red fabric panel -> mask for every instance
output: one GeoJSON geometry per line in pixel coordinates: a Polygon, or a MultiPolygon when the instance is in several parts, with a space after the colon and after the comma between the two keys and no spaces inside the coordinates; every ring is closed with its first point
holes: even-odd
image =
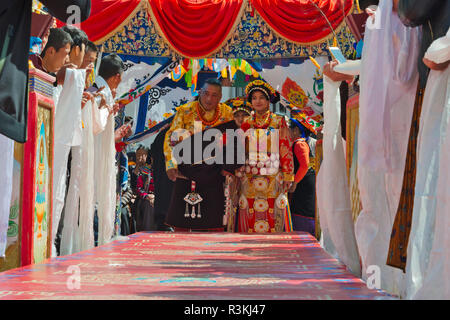
{"type": "Polygon", "coordinates": [[[183,56],[194,58],[205,57],[212,53],[222,45],[229,35],[242,7],[243,0],[218,0],[214,1],[208,0],[199,1],[187,0],[148,0],[150,4],[155,20],[152,20],[160,29],[171,46],[183,56]]]}
{"type": "MultiPolygon", "coordinates": [[[[129,18],[141,0],[91,0],[91,13],[88,19],[81,23],[81,29],[85,31],[91,41],[95,42],[103,38],[116,30],[123,22],[129,18]]],[[[58,27],[59,27],[65,24],[59,21],[57,22],[58,27]]]]}
{"type": "MultiPolygon", "coordinates": [[[[325,18],[317,8],[307,0],[250,0],[252,5],[266,22],[279,34],[290,41],[304,44],[317,42],[329,35],[332,32],[328,23],[325,18]]],[[[343,20],[345,11],[346,16],[352,7],[352,0],[311,0],[321,9],[335,30],[343,20]]]]}

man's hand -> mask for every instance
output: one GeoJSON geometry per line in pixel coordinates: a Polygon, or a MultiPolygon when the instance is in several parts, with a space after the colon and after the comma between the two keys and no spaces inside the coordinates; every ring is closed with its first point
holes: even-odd
{"type": "Polygon", "coordinates": [[[323,74],[325,75],[333,81],[337,82],[348,81],[350,82],[353,81],[353,76],[349,75],[348,75],[334,71],[333,69],[338,63],[335,59],[334,61],[328,62],[323,68],[323,74]]]}
{"type": "Polygon", "coordinates": [[[423,61],[425,65],[429,68],[433,70],[440,71],[441,71],[445,70],[448,66],[450,62],[450,60],[445,62],[441,63],[438,64],[432,61],[425,58],[423,58],[423,61]]]}
{"type": "Polygon", "coordinates": [[[83,92],[81,107],[82,109],[84,108],[86,103],[90,100],[92,101],[94,97],[93,94],[90,93],[86,91],[83,92]]]}
{"type": "Polygon", "coordinates": [[[85,84],[86,88],[88,86],[89,78],[90,75],[94,69],[94,65],[95,64],[91,63],[85,68],[86,72],[85,80],[85,84]]]}
{"type": "Polygon", "coordinates": [[[120,104],[116,103],[111,107],[109,109],[109,113],[110,115],[114,115],[118,112],[120,108],[120,104]]]}
{"type": "Polygon", "coordinates": [[[105,87],[103,85],[100,89],[99,88],[95,94],[94,92],[94,98],[97,98],[99,95],[101,98],[101,100],[98,107],[99,109],[106,108],[104,107],[108,108],[107,104],[106,103],[106,99],[105,95],[101,92],[105,87]]]}
{"type": "Polygon", "coordinates": [[[375,5],[372,5],[368,6],[365,10],[365,11],[372,20],[373,24],[375,21],[375,15],[377,8],[377,6],[375,5]]]}
{"type": "Polygon", "coordinates": [[[115,131],[115,141],[116,143],[120,142],[123,138],[130,134],[131,134],[131,126],[129,125],[123,125],[116,130],[115,131]]]}
{"type": "Polygon", "coordinates": [[[73,69],[77,69],[77,66],[71,63],[69,63],[60,68],[56,74],[56,81],[58,85],[64,85],[65,75],[66,75],[66,71],[68,68],[73,69]]]}
{"type": "Polygon", "coordinates": [[[178,174],[178,169],[173,168],[166,171],[167,175],[170,180],[175,182],[179,173],[178,174]]]}
{"type": "Polygon", "coordinates": [[[154,205],[154,201],[155,197],[154,194],[149,194],[146,196],[146,200],[148,200],[152,206],[154,205]]]}

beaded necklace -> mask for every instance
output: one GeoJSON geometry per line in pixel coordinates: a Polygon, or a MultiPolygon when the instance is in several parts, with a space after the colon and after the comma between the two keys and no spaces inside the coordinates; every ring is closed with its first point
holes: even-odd
{"type": "Polygon", "coordinates": [[[272,114],[269,109],[268,114],[262,125],[260,125],[257,123],[256,116],[256,111],[253,115],[252,118],[254,127],[258,129],[266,129],[269,125],[272,119],[272,114]]]}
{"type": "Polygon", "coordinates": [[[199,100],[196,106],[196,110],[199,117],[204,126],[210,126],[216,123],[219,119],[221,115],[220,109],[220,105],[217,105],[215,111],[215,118],[214,116],[213,120],[209,121],[206,120],[202,117],[200,108],[201,106],[202,110],[205,110],[203,106],[201,105],[200,100],[199,100]]]}

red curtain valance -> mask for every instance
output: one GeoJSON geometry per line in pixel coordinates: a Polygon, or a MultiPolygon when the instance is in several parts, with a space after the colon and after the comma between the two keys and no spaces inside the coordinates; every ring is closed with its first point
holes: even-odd
{"type": "Polygon", "coordinates": [[[81,28],[86,32],[90,40],[98,44],[103,42],[117,32],[134,17],[137,11],[144,7],[148,9],[153,24],[173,50],[185,57],[192,58],[207,57],[219,50],[231,36],[241,19],[248,1],[264,20],[277,34],[291,42],[295,42],[299,44],[312,44],[320,42],[332,33],[329,22],[335,30],[344,21],[344,17],[352,11],[353,0],[92,0],[91,14],[89,18],[81,24],[81,28]],[[322,10],[322,14],[311,2],[322,10]]]}
{"type": "Polygon", "coordinates": [[[186,0],[148,0],[150,5],[150,11],[151,17],[156,26],[173,49],[180,54],[186,57],[205,57],[218,50],[229,37],[234,29],[238,24],[246,4],[246,0],[217,0],[213,1],[209,0],[198,1],[186,0]]]}
{"type": "Polygon", "coordinates": [[[342,23],[346,15],[349,14],[353,6],[353,0],[270,0],[250,0],[253,7],[270,26],[279,35],[287,40],[301,44],[313,44],[321,41],[332,32],[330,23],[334,31],[342,23]],[[323,14],[328,18],[326,19],[323,14]]]}
{"type": "MultiPolygon", "coordinates": [[[[128,22],[132,18],[139,7],[138,7],[142,0],[91,0],[91,13],[88,19],[81,23],[81,29],[85,31],[91,41],[98,43],[102,42],[114,34],[117,30],[128,22]]],[[[65,24],[61,22],[58,22],[58,27],[65,24]]]]}

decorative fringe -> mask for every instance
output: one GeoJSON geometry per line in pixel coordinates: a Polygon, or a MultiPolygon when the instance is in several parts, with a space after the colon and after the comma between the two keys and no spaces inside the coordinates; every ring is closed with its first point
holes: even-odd
{"type": "Polygon", "coordinates": [[[188,204],[186,203],[185,213],[184,216],[185,218],[189,218],[189,213],[188,204]]]}
{"type": "Polygon", "coordinates": [[[291,213],[289,205],[289,203],[287,203],[285,210],[285,231],[287,232],[291,232],[293,231],[293,227],[291,213]]]}
{"type": "Polygon", "coordinates": [[[253,12],[253,7],[251,5],[250,1],[248,1],[247,4],[245,11],[247,12],[251,12],[249,13],[253,12]]]}
{"type": "Polygon", "coordinates": [[[360,8],[359,1],[360,0],[355,0],[356,6],[355,6],[356,8],[355,9],[356,13],[360,13],[362,12],[360,8]]]}

